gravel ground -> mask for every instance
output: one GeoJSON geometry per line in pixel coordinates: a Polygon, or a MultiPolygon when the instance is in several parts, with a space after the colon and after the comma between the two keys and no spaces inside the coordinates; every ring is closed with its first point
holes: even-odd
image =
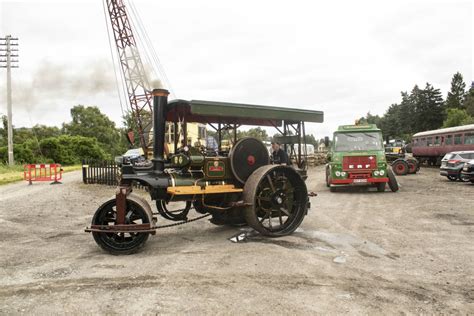
{"type": "Polygon", "coordinates": [[[0,187],[0,314],[111,313],[268,314],[352,313],[365,314],[425,313],[430,314],[474,314],[474,185],[450,182],[439,176],[436,169],[424,169],[418,174],[398,178],[402,189],[397,193],[379,193],[358,188],[332,193],[324,186],[324,167],[311,169],[307,187],[320,195],[311,199],[312,206],[300,229],[291,236],[277,239],[254,238],[245,243],[231,243],[229,238],[239,232],[238,228],[215,226],[205,220],[158,231],[157,235],[151,237],[141,252],[131,256],[112,256],[100,250],[90,235],[83,231],[99,204],[113,195],[114,188],[81,184],[80,172],[66,173],[63,185],[14,183],[0,187]]]}

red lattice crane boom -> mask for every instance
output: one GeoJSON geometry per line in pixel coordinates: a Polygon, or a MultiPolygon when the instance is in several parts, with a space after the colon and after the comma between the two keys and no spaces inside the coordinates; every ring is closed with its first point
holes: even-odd
{"type": "Polygon", "coordinates": [[[144,151],[146,156],[151,142],[147,136],[152,126],[151,120],[145,120],[144,117],[151,117],[148,115],[143,115],[145,111],[152,114],[152,97],[148,80],[145,71],[144,65],[140,56],[137,44],[127,12],[125,5],[123,0],[105,0],[118,57],[123,76],[125,89],[128,96],[129,105],[131,109],[133,117],[138,129],[140,144],[144,151]]]}

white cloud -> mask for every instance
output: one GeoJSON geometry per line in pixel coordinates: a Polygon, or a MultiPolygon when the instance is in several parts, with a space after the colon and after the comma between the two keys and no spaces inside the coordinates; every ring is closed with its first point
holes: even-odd
{"type": "MultiPolygon", "coordinates": [[[[400,90],[409,90],[416,84],[423,85],[428,81],[446,93],[453,73],[460,71],[468,82],[472,79],[472,3],[468,1],[323,1],[209,1],[142,1],[134,1],[170,80],[179,98],[240,102],[305,108],[325,111],[326,122],[322,124],[313,124],[307,129],[319,137],[329,134],[340,124],[350,123],[369,111],[374,114],[382,114],[391,103],[398,102],[400,90]]],[[[100,1],[74,2],[69,1],[35,2],[2,1],[0,6],[1,34],[10,33],[20,38],[21,68],[14,72],[16,82],[32,82],[34,76],[47,60],[53,64],[68,67],[67,77],[76,82],[83,80],[74,78],[87,78],[88,66],[100,61],[107,76],[113,77],[106,30],[100,1]]],[[[48,86],[47,91],[33,91],[32,95],[43,95],[29,110],[33,123],[60,123],[69,119],[69,108],[78,103],[99,105],[101,109],[119,123],[121,113],[116,91],[110,86],[97,92],[73,89],[68,85],[59,85],[61,93],[56,93],[54,87],[48,86]],[[43,113],[54,109],[54,119],[43,113]]],[[[14,123],[18,126],[31,124],[24,109],[15,109],[14,123]]],[[[0,113],[5,111],[3,97],[0,101],[0,113]]],[[[25,89],[38,89],[33,84],[25,89]]]]}

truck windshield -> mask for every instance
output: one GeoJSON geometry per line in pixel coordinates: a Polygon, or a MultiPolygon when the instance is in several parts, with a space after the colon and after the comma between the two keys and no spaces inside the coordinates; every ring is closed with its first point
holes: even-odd
{"type": "Polygon", "coordinates": [[[375,132],[364,132],[366,133],[358,132],[352,133],[336,133],[334,138],[335,142],[335,151],[354,151],[377,150],[383,150],[383,144],[382,140],[381,133],[375,132]]]}

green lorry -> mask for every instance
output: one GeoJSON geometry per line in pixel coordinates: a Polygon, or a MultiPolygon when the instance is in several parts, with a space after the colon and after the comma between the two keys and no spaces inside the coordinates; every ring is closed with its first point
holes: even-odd
{"type": "Polygon", "coordinates": [[[333,193],[339,186],[352,186],[359,185],[376,187],[378,192],[384,192],[387,183],[393,192],[398,191],[398,183],[386,159],[381,130],[374,124],[366,124],[362,125],[346,125],[340,126],[336,132],[334,132],[333,141],[328,153],[328,162],[326,166],[326,184],[333,193]]]}

